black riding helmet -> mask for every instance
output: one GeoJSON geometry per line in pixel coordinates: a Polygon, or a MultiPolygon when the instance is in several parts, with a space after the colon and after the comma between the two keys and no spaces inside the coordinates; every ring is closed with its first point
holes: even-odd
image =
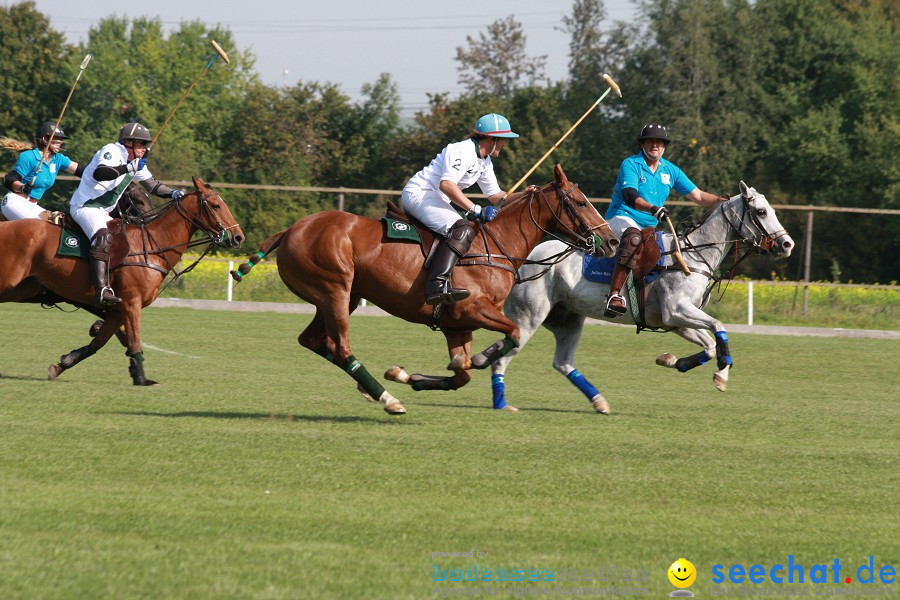
{"type": "Polygon", "coordinates": [[[124,142],[128,140],[136,140],[140,141],[151,142],[152,138],[147,127],[137,122],[131,122],[123,126],[120,131],[118,141],[124,145],[124,142]]]}
{"type": "Polygon", "coordinates": [[[52,135],[54,139],[62,140],[69,139],[69,135],[68,137],[61,128],[57,127],[55,123],[51,121],[47,121],[40,124],[35,131],[34,138],[35,141],[39,146],[42,139],[46,137],[48,138],[52,135]]]}
{"type": "Polygon", "coordinates": [[[671,142],[671,141],[664,126],[657,124],[646,124],[641,130],[638,140],[639,144],[646,139],[659,139],[664,141],[666,146],[671,142]]]}

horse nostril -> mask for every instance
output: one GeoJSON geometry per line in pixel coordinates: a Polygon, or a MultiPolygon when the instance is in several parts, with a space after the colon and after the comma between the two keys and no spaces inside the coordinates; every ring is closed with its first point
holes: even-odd
{"type": "Polygon", "coordinates": [[[238,248],[242,245],[244,240],[244,236],[240,235],[235,235],[237,236],[234,236],[232,241],[233,243],[233,247],[238,248]]]}

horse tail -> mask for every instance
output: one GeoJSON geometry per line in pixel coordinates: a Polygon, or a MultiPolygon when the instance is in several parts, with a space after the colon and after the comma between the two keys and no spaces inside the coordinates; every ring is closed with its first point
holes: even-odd
{"type": "Polygon", "coordinates": [[[242,264],[235,270],[231,270],[230,274],[234,280],[238,282],[242,281],[243,276],[249,273],[252,268],[257,264],[266,256],[273,251],[278,248],[284,235],[287,230],[282,230],[271,237],[261,244],[259,251],[248,258],[248,262],[242,264]]]}
{"type": "Polygon", "coordinates": [[[29,143],[6,137],[0,137],[0,148],[10,150],[16,152],[20,152],[33,149],[33,145],[29,143]]]}

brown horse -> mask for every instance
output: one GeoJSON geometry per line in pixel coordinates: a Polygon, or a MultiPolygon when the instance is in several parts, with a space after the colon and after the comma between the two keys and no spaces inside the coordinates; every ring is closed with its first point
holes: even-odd
{"type": "Polygon", "coordinates": [[[405,375],[393,369],[385,376],[412,385],[415,390],[432,389],[455,390],[469,382],[471,368],[483,369],[518,345],[519,328],[500,312],[527,254],[547,235],[566,240],[570,247],[609,256],[614,253],[617,241],[597,211],[557,165],[554,182],[505,206],[495,221],[479,226],[479,236],[454,273],[454,284],[468,289],[472,295],[456,304],[431,306],[424,303],[425,274],[423,253],[417,245],[406,243],[385,243],[385,227],[377,220],[338,211],[326,211],[303,218],[288,229],[274,235],[260,247],[260,252],[231,274],[238,280],[260,259],[277,248],[277,268],[282,279],[291,291],[317,308],[314,319],[298,338],[299,344],[319,354],[351,375],[368,399],[381,401],[389,414],[405,414],[403,406],[374,379],[352,353],[349,338],[350,314],[364,298],[403,320],[429,325],[445,333],[454,376],[405,375]],[[477,355],[471,356],[472,331],[481,328],[504,333],[504,338],[477,355]]]}
{"type": "Polygon", "coordinates": [[[62,356],[59,363],[50,367],[48,375],[52,379],[93,354],[124,326],[120,340],[126,345],[130,372],[134,385],[156,385],[144,375],[140,328],[141,310],[154,301],[167,274],[172,270],[188,247],[201,244],[240,247],[245,236],[222,198],[199,178],[193,178],[196,190],[147,213],[136,223],[123,226],[120,220],[111,220],[109,229],[116,232],[111,261],[111,284],[124,302],[120,305],[99,311],[92,306],[95,293],[90,279],[87,261],[80,258],[57,256],[60,238],[60,228],[45,221],[29,219],[0,223],[0,246],[5,250],[0,256],[0,302],[32,301],[41,294],[85,307],[105,319],[93,333],[95,337],[89,344],[62,356]],[[192,243],[191,238],[199,229],[206,237],[192,243]]]}

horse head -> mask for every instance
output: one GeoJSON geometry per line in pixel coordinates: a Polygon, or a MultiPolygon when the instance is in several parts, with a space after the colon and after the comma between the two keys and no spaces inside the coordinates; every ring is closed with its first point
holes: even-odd
{"type": "Polygon", "coordinates": [[[741,219],[741,235],[752,242],[754,246],[764,252],[770,252],[773,256],[786,257],[790,256],[794,246],[794,242],[779,221],[774,210],[764,196],[741,180],[740,185],[741,192],[740,201],[742,214],[741,219]],[[747,234],[743,233],[746,228],[747,234]]]}
{"type": "Polygon", "coordinates": [[[608,224],[575,183],[569,181],[561,166],[557,164],[554,169],[555,181],[542,187],[539,192],[530,196],[529,207],[533,220],[536,225],[534,202],[538,199],[549,209],[551,216],[547,233],[576,249],[602,256],[614,256],[619,240],[612,232],[608,224]]]}
{"type": "Polygon", "coordinates": [[[211,241],[220,246],[226,247],[239,248],[242,244],[245,238],[244,234],[239,225],[235,220],[224,200],[209,186],[201,179],[193,176],[193,182],[196,190],[186,195],[179,201],[174,201],[180,214],[198,229],[208,235],[211,241]]]}

